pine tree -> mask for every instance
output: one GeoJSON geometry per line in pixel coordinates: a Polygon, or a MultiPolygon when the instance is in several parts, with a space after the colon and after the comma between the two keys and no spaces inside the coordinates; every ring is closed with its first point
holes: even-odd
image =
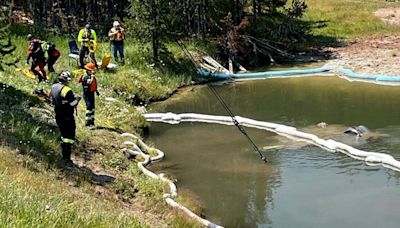
{"type": "Polygon", "coordinates": [[[1,6],[0,13],[0,67],[0,71],[4,71],[6,67],[15,66],[18,61],[18,60],[13,54],[16,48],[16,46],[12,44],[9,28],[11,24],[12,8],[12,6],[1,6]]]}
{"type": "Polygon", "coordinates": [[[149,42],[152,44],[152,62],[155,63],[159,62],[160,58],[160,50],[165,49],[163,43],[166,39],[173,31],[171,28],[171,13],[168,2],[157,0],[131,0],[131,20],[129,21],[130,29],[134,38],[135,36],[137,39],[146,43],[149,42]]]}

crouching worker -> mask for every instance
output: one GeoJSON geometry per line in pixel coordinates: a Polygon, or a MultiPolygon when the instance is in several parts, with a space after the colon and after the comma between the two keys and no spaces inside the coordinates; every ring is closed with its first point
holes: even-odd
{"type": "Polygon", "coordinates": [[[97,81],[95,75],[96,71],[96,67],[93,63],[89,63],[85,65],[86,74],[82,75],[79,81],[82,85],[83,89],[83,96],[86,106],[86,118],[85,125],[88,127],[93,127],[95,124],[95,92],[99,97],[99,93],[97,89],[97,81]]]}
{"type": "Polygon", "coordinates": [[[75,96],[72,90],[68,86],[69,82],[71,79],[71,74],[68,72],[62,72],[59,77],[59,83],[53,84],[50,94],[54,107],[56,119],[57,124],[61,133],[62,162],[67,166],[72,168],[73,164],[71,159],[72,147],[75,141],[76,126],[74,117],[75,109],[82,97],[75,96]]]}

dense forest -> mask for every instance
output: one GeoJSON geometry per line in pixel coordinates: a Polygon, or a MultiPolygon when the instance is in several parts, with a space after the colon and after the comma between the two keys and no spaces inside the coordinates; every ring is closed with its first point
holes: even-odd
{"type": "Polygon", "coordinates": [[[16,49],[16,48],[15,44],[14,46],[11,40],[9,27],[11,26],[10,18],[12,17],[12,10],[8,7],[3,7],[0,11],[0,71],[4,71],[5,67],[11,66],[15,66],[19,59],[14,56],[13,53],[16,49]]]}
{"type": "Polygon", "coordinates": [[[87,22],[92,22],[99,34],[106,34],[113,20],[119,20],[123,22],[130,36],[142,41],[152,43],[154,51],[153,60],[158,61],[157,51],[163,48],[163,43],[180,38],[200,39],[219,43],[219,55],[223,58],[231,58],[245,65],[257,64],[256,60],[260,57],[272,62],[276,59],[283,59],[289,56],[286,52],[291,50],[300,42],[304,41],[310,28],[307,23],[303,23],[300,19],[307,7],[305,0],[172,0],[168,1],[156,0],[18,0],[14,0],[14,9],[28,13],[34,22],[34,29],[51,31],[57,34],[75,34],[77,30],[87,22]]]}

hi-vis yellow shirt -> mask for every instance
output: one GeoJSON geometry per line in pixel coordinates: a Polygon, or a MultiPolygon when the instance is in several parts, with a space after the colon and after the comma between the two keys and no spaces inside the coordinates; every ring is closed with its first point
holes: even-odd
{"type": "Polygon", "coordinates": [[[88,47],[89,45],[89,41],[83,41],[83,39],[87,39],[95,41],[96,44],[97,42],[97,37],[96,32],[92,29],[89,31],[88,29],[84,28],[80,30],[78,37],[78,42],[80,42],[82,46],[84,46],[88,47]]]}

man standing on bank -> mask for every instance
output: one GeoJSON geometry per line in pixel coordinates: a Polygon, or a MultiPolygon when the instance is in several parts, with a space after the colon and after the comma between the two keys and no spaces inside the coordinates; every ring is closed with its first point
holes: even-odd
{"type": "Polygon", "coordinates": [[[90,55],[91,58],[97,69],[97,62],[96,62],[94,50],[90,52],[90,46],[94,46],[93,50],[94,49],[97,43],[97,36],[95,30],[93,30],[91,24],[89,23],[87,24],[86,24],[85,28],[81,29],[78,35],[78,42],[80,42],[81,46],[79,52],[79,57],[80,65],[81,69],[83,69],[85,64],[84,59],[86,55],[90,55]]]}
{"type": "Polygon", "coordinates": [[[95,93],[98,97],[100,95],[99,94],[97,86],[97,80],[95,76],[96,71],[96,67],[93,63],[89,63],[84,66],[86,72],[79,80],[80,83],[82,83],[83,91],[83,96],[86,106],[86,118],[85,125],[88,127],[94,127],[95,123],[95,93]]]}
{"type": "Polygon", "coordinates": [[[124,40],[125,38],[124,29],[123,29],[118,21],[114,21],[113,23],[113,27],[110,30],[108,34],[109,37],[111,42],[114,57],[114,61],[117,61],[118,59],[118,52],[119,54],[121,59],[121,63],[124,64],[125,64],[124,53],[124,40]]]}
{"type": "Polygon", "coordinates": [[[71,74],[68,72],[62,72],[59,77],[59,83],[54,84],[51,89],[50,95],[52,99],[54,106],[55,115],[57,124],[61,133],[61,137],[62,159],[63,164],[69,167],[73,167],[73,163],[71,159],[72,147],[75,141],[76,127],[74,116],[75,108],[78,104],[81,99],[79,96],[75,96],[72,90],[68,86],[69,82],[71,79],[71,74]]]}

